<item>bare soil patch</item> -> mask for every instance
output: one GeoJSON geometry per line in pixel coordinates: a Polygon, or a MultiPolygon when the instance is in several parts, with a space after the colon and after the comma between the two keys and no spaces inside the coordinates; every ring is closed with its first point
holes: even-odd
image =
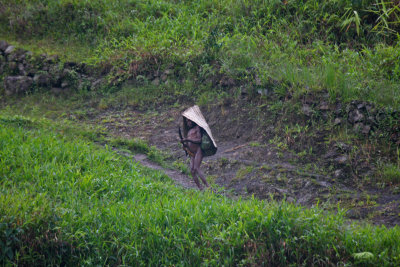
{"type": "MultiPolygon", "coordinates": [[[[327,133],[322,132],[298,145],[297,150],[282,149],[278,142],[273,142],[274,134],[274,126],[280,119],[268,113],[259,113],[259,119],[250,119],[249,114],[253,111],[237,106],[214,105],[202,110],[212,130],[218,145],[218,151],[216,155],[204,159],[202,168],[212,185],[225,189],[232,196],[254,196],[261,199],[272,199],[294,202],[309,207],[317,205],[333,211],[339,206],[348,209],[347,218],[392,226],[400,224],[400,194],[391,188],[378,188],[367,183],[358,183],[364,174],[356,177],[347,169],[354,166],[345,165],[333,168],[331,153],[340,164],[340,156],[346,157],[345,150],[341,156],[332,144],[323,145],[321,141],[327,133]],[[310,155],[303,155],[295,152],[311,148],[314,149],[310,155]]],[[[188,160],[178,141],[178,126],[181,122],[181,112],[187,107],[143,112],[136,110],[108,110],[93,116],[90,122],[99,125],[103,125],[112,135],[127,138],[139,138],[169,155],[166,161],[188,164],[188,160]]],[[[134,159],[151,168],[161,170],[185,188],[196,188],[192,178],[178,170],[164,168],[150,161],[143,155],[135,155],[134,159]]],[[[372,168],[368,168],[364,173],[370,174],[372,168]]]]}

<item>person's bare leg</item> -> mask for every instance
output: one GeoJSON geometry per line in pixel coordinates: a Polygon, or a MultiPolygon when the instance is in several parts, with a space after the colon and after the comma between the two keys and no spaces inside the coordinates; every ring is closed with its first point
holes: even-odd
{"type": "Polygon", "coordinates": [[[204,183],[206,187],[210,187],[209,186],[204,175],[200,170],[200,167],[203,157],[201,148],[200,147],[195,155],[194,160],[194,166],[193,166],[197,174],[201,179],[203,183],[204,183]]]}
{"type": "Polygon", "coordinates": [[[207,187],[209,187],[209,184],[208,184],[204,174],[203,175],[202,171],[198,170],[198,175],[205,185],[207,187]]]}
{"type": "Polygon", "coordinates": [[[203,189],[201,185],[197,176],[197,173],[194,167],[194,161],[195,161],[193,157],[191,157],[190,165],[191,171],[192,176],[194,181],[200,190],[202,190],[203,189]]]}

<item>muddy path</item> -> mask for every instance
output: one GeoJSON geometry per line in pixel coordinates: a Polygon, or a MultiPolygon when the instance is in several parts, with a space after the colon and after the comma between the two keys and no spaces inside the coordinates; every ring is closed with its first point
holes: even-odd
{"type": "MultiPolygon", "coordinates": [[[[335,211],[338,205],[348,210],[346,214],[349,219],[365,221],[392,226],[400,224],[400,194],[390,190],[373,187],[364,184],[360,185],[348,179],[335,177],[336,170],[326,171],[326,157],[316,150],[314,157],[305,157],[286,149],[281,148],[279,142],[271,142],[272,137],[267,134],[254,134],[260,131],[260,127],[254,121],[241,117],[243,110],[237,109],[228,110],[219,106],[203,110],[204,115],[208,121],[218,145],[218,151],[216,155],[204,159],[201,167],[213,187],[221,188],[232,196],[249,196],[253,195],[261,199],[273,199],[290,201],[308,207],[317,205],[326,209],[335,211]]],[[[163,111],[143,112],[135,110],[110,110],[99,113],[91,117],[89,123],[101,125],[114,136],[130,139],[135,138],[143,140],[160,150],[166,155],[166,160],[173,168],[162,167],[146,158],[144,154],[126,155],[150,168],[163,171],[178,184],[186,188],[197,188],[188,173],[183,173],[177,166],[188,166],[189,162],[178,141],[178,126],[181,122],[181,113],[184,108],[172,108],[163,111]]],[[[266,133],[271,125],[266,124],[261,132],[266,133]]]]}
{"type": "Polygon", "coordinates": [[[193,180],[187,175],[178,170],[171,169],[163,167],[160,165],[148,159],[146,154],[133,154],[118,150],[119,149],[114,149],[117,153],[131,158],[136,162],[137,162],[146,167],[151,169],[160,171],[164,173],[174,181],[176,185],[181,186],[186,189],[197,189],[197,187],[193,180]]]}

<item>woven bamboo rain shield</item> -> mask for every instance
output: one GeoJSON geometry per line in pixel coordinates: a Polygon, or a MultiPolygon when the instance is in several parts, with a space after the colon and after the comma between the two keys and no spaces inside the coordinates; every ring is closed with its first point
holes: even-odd
{"type": "MultiPolygon", "coordinates": [[[[211,154],[215,154],[215,153],[217,149],[217,145],[214,138],[213,138],[211,130],[200,110],[200,108],[196,105],[189,108],[183,112],[182,116],[185,118],[190,120],[194,122],[205,131],[212,141],[214,148],[212,149],[216,150],[211,154]]],[[[183,127],[183,132],[185,137],[187,137],[188,130],[189,130],[185,120],[184,118],[183,127]]],[[[206,155],[208,154],[207,152],[206,155]]]]}

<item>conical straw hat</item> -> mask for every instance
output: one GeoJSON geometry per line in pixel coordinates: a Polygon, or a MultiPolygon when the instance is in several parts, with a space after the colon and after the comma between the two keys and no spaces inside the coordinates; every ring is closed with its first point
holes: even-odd
{"type": "MultiPolygon", "coordinates": [[[[211,139],[216,149],[217,147],[217,146],[212,134],[211,130],[200,110],[200,108],[196,105],[194,105],[183,112],[182,116],[194,122],[199,126],[205,130],[211,139]]],[[[186,137],[187,135],[187,127],[188,126],[184,125],[184,133],[186,137]]]]}

